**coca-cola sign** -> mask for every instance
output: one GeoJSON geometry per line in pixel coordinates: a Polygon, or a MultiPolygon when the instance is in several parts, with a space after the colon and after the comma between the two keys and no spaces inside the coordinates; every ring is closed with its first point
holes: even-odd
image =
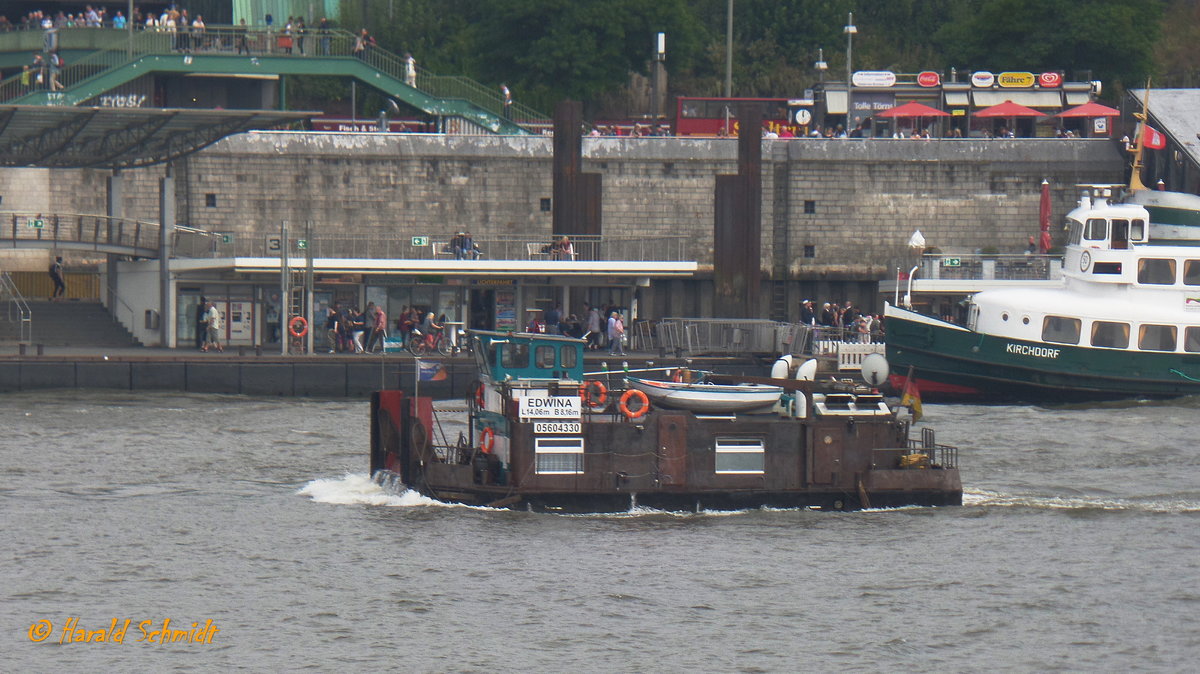
{"type": "Polygon", "coordinates": [[[986,71],[977,71],[971,75],[971,82],[973,86],[983,88],[994,86],[995,81],[995,77],[993,73],[986,71]]]}
{"type": "Polygon", "coordinates": [[[917,79],[918,85],[924,87],[936,87],[940,85],[940,74],[932,71],[925,71],[918,74],[917,79]]]}

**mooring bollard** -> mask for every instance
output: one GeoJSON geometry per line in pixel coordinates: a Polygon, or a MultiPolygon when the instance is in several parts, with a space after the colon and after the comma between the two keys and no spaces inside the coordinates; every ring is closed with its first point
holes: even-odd
{"type": "Polygon", "coordinates": [[[239,346],[238,349],[238,353],[239,357],[244,357],[245,355],[245,347],[243,346],[239,346]]]}
{"type": "Polygon", "coordinates": [[[262,356],[262,347],[261,345],[257,345],[256,344],[255,349],[256,356],[262,356]]]}
{"type": "Polygon", "coordinates": [[[39,356],[43,356],[44,354],[44,345],[40,343],[36,345],[36,355],[39,356]]]}
{"type": "Polygon", "coordinates": [[[18,355],[22,356],[26,356],[26,344],[20,343],[18,346],[18,355]]]}

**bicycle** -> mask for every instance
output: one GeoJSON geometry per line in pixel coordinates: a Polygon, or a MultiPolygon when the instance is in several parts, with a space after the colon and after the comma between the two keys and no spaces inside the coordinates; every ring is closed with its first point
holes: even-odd
{"type": "Polygon", "coordinates": [[[406,348],[414,356],[421,357],[436,352],[448,357],[452,352],[454,346],[444,332],[440,330],[427,334],[423,333],[414,327],[407,341],[406,348]]]}

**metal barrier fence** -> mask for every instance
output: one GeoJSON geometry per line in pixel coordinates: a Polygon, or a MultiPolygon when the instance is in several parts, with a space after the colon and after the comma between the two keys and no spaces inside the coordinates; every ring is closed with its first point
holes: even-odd
{"type": "Polygon", "coordinates": [[[639,321],[632,327],[630,347],[635,350],[668,352],[683,355],[725,354],[736,355],[769,355],[790,354],[800,357],[823,357],[837,360],[839,371],[860,370],[863,358],[869,353],[883,353],[882,334],[872,332],[865,344],[856,330],[752,319],[700,318],[684,318],[672,317],[654,321],[639,321]]]}
{"type": "MultiPolygon", "coordinates": [[[[554,247],[556,236],[544,233],[532,233],[523,235],[473,237],[475,252],[463,255],[451,246],[451,236],[401,235],[389,237],[324,237],[306,240],[301,236],[290,235],[286,246],[292,256],[305,256],[310,249],[313,257],[331,259],[398,259],[402,260],[447,259],[567,261],[690,261],[688,247],[693,241],[684,236],[647,238],[636,236],[569,236],[573,251],[565,254],[554,247]]],[[[278,257],[284,244],[278,234],[228,235],[177,226],[173,244],[174,253],[181,257],[208,258],[231,257],[278,257]]]]}

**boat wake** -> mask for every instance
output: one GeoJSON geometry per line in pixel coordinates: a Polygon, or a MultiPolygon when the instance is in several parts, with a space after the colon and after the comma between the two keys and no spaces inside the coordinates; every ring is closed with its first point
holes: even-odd
{"type": "Polygon", "coordinates": [[[395,507],[434,506],[452,506],[424,496],[413,490],[408,490],[400,494],[390,493],[371,480],[370,476],[364,473],[349,473],[340,478],[321,478],[310,481],[295,493],[306,496],[315,502],[338,505],[365,505],[395,507]]]}
{"type": "Polygon", "coordinates": [[[1187,499],[1159,498],[1151,498],[1143,500],[1078,496],[1045,496],[1008,494],[983,490],[965,490],[963,496],[963,507],[1021,507],[1052,510],[1088,510],[1159,513],[1185,513],[1200,512],[1200,501],[1187,499]]]}

